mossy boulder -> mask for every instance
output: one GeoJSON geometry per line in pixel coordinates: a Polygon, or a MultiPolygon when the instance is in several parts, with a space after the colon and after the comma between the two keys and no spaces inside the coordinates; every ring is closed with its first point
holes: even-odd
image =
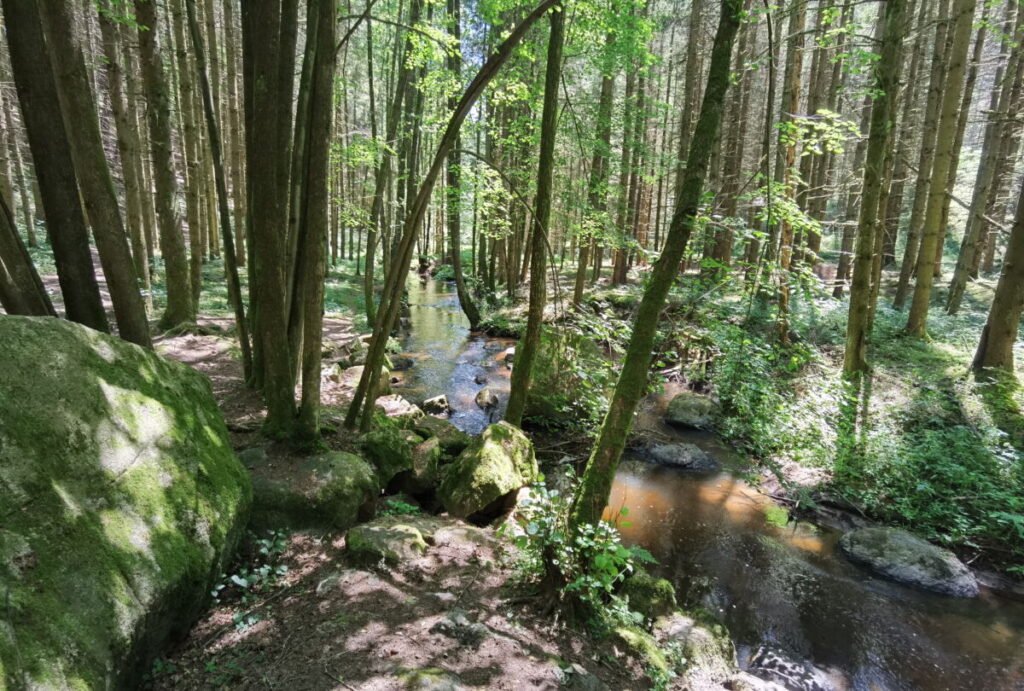
{"type": "Polygon", "coordinates": [[[223,572],[248,518],[251,501],[250,479],[229,445],[226,427],[205,377],[188,367],[121,340],[57,318],[0,317],[0,594],[0,688],[134,688],[153,658],[174,637],[187,631],[206,603],[212,582],[223,572]]]}
{"type": "Polygon", "coordinates": [[[398,676],[403,681],[404,687],[407,691],[461,691],[465,688],[458,677],[450,672],[437,668],[419,668],[400,672],[398,676]]]}
{"type": "Polygon", "coordinates": [[[248,454],[240,455],[252,474],[254,495],[253,528],[264,529],[285,527],[296,529],[316,528],[342,530],[354,524],[358,518],[372,515],[372,507],[381,488],[375,469],[364,459],[351,453],[332,452],[305,459],[295,466],[285,460],[271,467],[266,455],[248,454]]]}
{"type": "Polygon", "coordinates": [[[412,470],[399,476],[400,482],[396,482],[401,490],[413,495],[422,495],[435,490],[440,480],[440,473],[443,455],[439,440],[435,436],[425,440],[414,446],[412,450],[413,466],[412,470]]]}
{"type": "Polygon", "coordinates": [[[457,428],[449,421],[431,416],[423,418],[416,420],[412,428],[414,432],[426,438],[437,438],[443,453],[453,457],[457,456],[471,444],[471,437],[457,428]]]}
{"type": "Polygon", "coordinates": [[[466,518],[481,513],[489,515],[511,507],[510,502],[517,491],[533,482],[538,477],[538,468],[532,444],[522,431],[509,423],[503,421],[490,426],[451,464],[447,466],[438,493],[443,505],[451,516],[466,518]]]}
{"type": "Polygon", "coordinates": [[[382,561],[388,565],[395,566],[418,557],[425,553],[428,546],[423,532],[418,525],[422,522],[426,526],[437,528],[429,518],[412,516],[386,516],[350,529],[346,536],[346,554],[355,564],[372,565],[382,561]]]}
{"type": "Polygon", "coordinates": [[[665,417],[665,421],[674,426],[685,428],[710,429],[714,423],[714,417],[717,412],[717,405],[713,399],[708,396],[691,391],[685,391],[678,394],[670,401],[665,417]]]}
{"type": "Polygon", "coordinates": [[[414,435],[411,439],[408,432],[390,424],[381,424],[358,439],[359,446],[367,458],[375,467],[382,486],[386,487],[397,474],[413,470],[412,448],[419,438],[414,435]]]}
{"type": "Polygon", "coordinates": [[[866,527],[843,534],[839,542],[842,551],[854,562],[895,581],[938,593],[960,597],[974,597],[980,592],[975,576],[952,552],[936,546],[901,529],[890,527],[866,527]]]}
{"type": "Polygon", "coordinates": [[[630,609],[644,615],[650,620],[674,612],[677,606],[675,589],[670,582],[665,579],[655,577],[643,569],[639,569],[628,578],[623,585],[620,594],[628,599],[630,609]]]}
{"type": "Polygon", "coordinates": [[[665,655],[652,635],[637,627],[627,626],[615,628],[614,633],[615,638],[644,663],[650,676],[667,676],[673,671],[665,655]]]}
{"type": "Polygon", "coordinates": [[[657,619],[652,628],[656,640],[663,644],[671,642],[677,644],[687,662],[686,676],[691,688],[712,688],[717,684],[721,684],[737,671],[735,650],[731,640],[721,624],[702,621],[681,612],[673,612],[657,619]]]}

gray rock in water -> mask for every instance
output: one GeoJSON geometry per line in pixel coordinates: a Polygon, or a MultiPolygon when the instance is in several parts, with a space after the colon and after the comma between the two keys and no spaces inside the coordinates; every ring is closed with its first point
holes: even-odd
{"type": "Polygon", "coordinates": [[[479,374],[474,377],[474,382],[479,385],[483,385],[487,383],[488,379],[486,374],[479,374]]]}
{"type": "Polygon", "coordinates": [[[414,366],[415,362],[411,357],[403,355],[391,355],[390,360],[392,365],[391,369],[395,371],[402,371],[410,369],[414,366]]]}
{"type": "Polygon", "coordinates": [[[852,531],[843,535],[839,543],[842,550],[850,560],[892,580],[942,594],[960,597],[973,597],[978,595],[979,589],[975,576],[952,552],[936,546],[901,529],[889,527],[869,527],[852,531]]]}
{"type": "Polygon", "coordinates": [[[446,394],[442,394],[435,397],[425,400],[422,407],[425,412],[432,415],[447,415],[452,411],[448,400],[446,394]]]}
{"type": "Polygon", "coordinates": [[[791,659],[785,653],[766,646],[762,646],[755,650],[749,662],[749,671],[757,677],[779,684],[790,691],[835,691],[836,687],[822,671],[806,663],[791,659]]]}
{"type": "Polygon", "coordinates": [[[484,410],[490,410],[497,407],[499,401],[497,396],[489,387],[485,387],[476,394],[475,400],[477,405],[484,410]]]}
{"type": "Polygon", "coordinates": [[[693,444],[687,443],[675,443],[652,446],[648,450],[648,454],[653,461],[663,465],[689,470],[716,470],[720,467],[717,461],[705,451],[693,444]]]}
{"type": "Polygon", "coordinates": [[[676,395],[669,404],[664,420],[671,425],[685,428],[710,429],[713,425],[713,418],[717,407],[713,399],[705,395],[690,391],[685,391],[676,395]]]}

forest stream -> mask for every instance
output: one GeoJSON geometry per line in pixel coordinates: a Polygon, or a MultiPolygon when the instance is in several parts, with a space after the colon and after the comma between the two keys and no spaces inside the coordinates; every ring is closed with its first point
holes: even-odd
{"type": "MultiPolygon", "coordinates": [[[[1024,689],[1024,604],[983,588],[979,598],[961,599],[928,594],[875,577],[848,562],[836,549],[840,532],[801,521],[781,525],[776,503],[731,472],[694,473],[651,464],[626,454],[611,494],[610,511],[629,507],[628,521],[620,527],[625,540],[645,546],[659,561],[658,573],[672,581],[686,606],[702,606],[724,619],[736,643],[741,667],[757,646],[766,645],[823,669],[843,689],[1024,689]]],[[[515,342],[471,333],[451,284],[409,276],[409,325],[401,340],[405,354],[416,363],[402,375],[399,393],[414,398],[447,394],[452,409],[451,422],[465,431],[476,434],[502,413],[509,387],[509,371],[503,363],[502,351],[515,342]],[[498,395],[501,405],[489,414],[475,405],[475,395],[484,384],[498,395]]],[[[738,456],[711,433],[677,431],[660,421],[667,395],[646,400],[637,425],[700,447],[726,467],[737,467],[738,456]]]]}

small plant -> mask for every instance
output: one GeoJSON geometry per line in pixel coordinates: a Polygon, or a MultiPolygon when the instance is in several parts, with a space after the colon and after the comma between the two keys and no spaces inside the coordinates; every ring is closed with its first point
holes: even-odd
{"type": "Polygon", "coordinates": [[[237,630],[244,631],[260,620],[260,616],[246,610],[258,601],[280,581],[288,571],[287,565],[278,563],[286,548],[287,533],[278,530],[267,532],[264,537],[258,538],[250,534],[253,550],[253,555],[251,563],[238,569],[234,574],[222,574],[221,579],[212,589],[211,595],[217,605],[228,602],[236,602],[242,608],[232,616],[237,630]]]}
{"type": "MultiPolygon", "coordinates": [[[[623,545],[616,525],[608,521],[583,525],[570,532],[568,526],[570,502],[558,490],[546,488],[542,479],[531,487],[530,496],[520,504],[525,524],[524,534],[512,538],[521,551],[518,566],[522,578],[529,580],[540,580],[549,564],[557,568],[562,595],[567,595],[584,605],[598,629],[608,629],[620,624],[635,625],[641,622],[642,616],[629,610],[626,602],[615,593],[617,589],[629,574],[634,573],[639,562],[654,563],[654,558],[648,551],[637,546],[629,547],[623,545]]],[[[622,508],[619,515],[628,515],[628,509],[622,508]]]]}
{"type": "Polygon", "coordinates": [[[412,515],[420,513],[420,507],[396,498],[390,498],[385,500],[385,506],[378,511],[378,515],[385,516],[412,515]]]}
{"type": "Polygon", "coordinates": [[[148,679],[154,679],[172,675],[176,673],[178,669],[177,665],[174,663],[157,657],[153,662],[150,672],[143,676],[148,679]]]}

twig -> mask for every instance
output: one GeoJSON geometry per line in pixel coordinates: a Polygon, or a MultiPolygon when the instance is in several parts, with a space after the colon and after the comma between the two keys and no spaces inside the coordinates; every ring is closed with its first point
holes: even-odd
{"type": "Polygon", "coordinates": [[[323,674],[334,681],[351,690],[352,691],[357,691],[357,689],[344,681],[340,678],[329,672],[328,672],[326,668],[322,670],[323,674]]]}

